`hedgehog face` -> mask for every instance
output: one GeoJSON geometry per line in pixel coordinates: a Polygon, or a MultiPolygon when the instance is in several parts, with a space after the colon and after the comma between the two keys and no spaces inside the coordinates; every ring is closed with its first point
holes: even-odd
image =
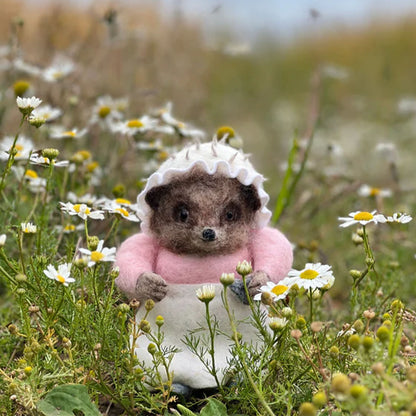
{"type": "Polygon", "coordinates": [[[208,255],[229,254],[242,247],[248,243],[250,231],[254,224],[254,214],[260,207],[260,200],[253,185],[246,186],[241,184],[237,179],[225,177],[219,174],[212,175],[195,168],[183,176],[173,180],[168,184],[153,188],[146,195],[146,202],[152,209],[150,228],[162,246],[178,254],[208,255]]]}

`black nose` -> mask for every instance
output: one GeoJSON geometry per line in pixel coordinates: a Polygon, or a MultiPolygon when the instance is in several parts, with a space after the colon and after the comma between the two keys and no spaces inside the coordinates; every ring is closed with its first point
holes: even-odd
{"type": "Polygon", "coordinates": [[[215,240],[216,236],[216,234],[214,230],[209,228],[207,228],[202,231],[202,236],[203,240],[207,241],[211,241],[215,240]]]}

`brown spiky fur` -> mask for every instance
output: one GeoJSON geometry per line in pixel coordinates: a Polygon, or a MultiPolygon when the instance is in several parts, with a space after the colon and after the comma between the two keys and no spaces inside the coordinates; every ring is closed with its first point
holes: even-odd
{"type": "Polygon", "coordinates": [[[250,236],[250,231],[254,224],[254,214],[260,207],[260,201],[256,190],[253,185],[248,186],[242,185],[236,178],[229,178],[217,173],[212,176],[198,168],[194,168],[188,173],[172,181],[168,184],[154,188],[147,193],[146,201],[153,210],[150,222],[150,228],[162,246],[178,254],[188,254],[201,256],[226,254],[231,253],[247,244],[250,236]],[[213,230],[215,234],[215,239],[211,241],[204,240],[202,232],[207,229],[213,230]],[[232,218],[227,217],[231,212],[232,218]]]}

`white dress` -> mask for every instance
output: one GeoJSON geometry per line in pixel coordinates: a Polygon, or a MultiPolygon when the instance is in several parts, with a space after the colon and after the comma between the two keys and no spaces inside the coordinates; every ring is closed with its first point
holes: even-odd
{"type": "MultiPolygon", "coordinates": [[[[191,331],[201,327],[205,328],[202,335],[209,340],[209,334],[205,314],[205,304],[196,297],[196,289],[201,288],[201,284],[169,284],[166,297],[162,301],[157,302],[147,317],[154,334],[157,329],[155,322],[157,315],[164,317],[164,324],[161,328],[165,337],[162,345],[165,347],[174,346],[181,351],[174,354],[170,367],[170,371],[173,375],[173,382],[178,383],[196,389],[212,388],[217,386],[214,378],[195,354],[189,350],[183,341],[186,335],[191,331]]],[[[221,383],[228,367],[228,362],[231,357],[231,349],[233,342],[231,338],[232,332],[229,322],[228,315],[222,303],[221,293],[224,287],[220,284],[214,284],[216,294],[213,300],[209,303],[210,315],[215,317],[219,324],[219,330],[228,336],[217,333],[215,343],[215,362],[218,378],[221,383]]],[[[238,332],[242,334],[242,341],[255,343],[259,341],[257,330],[250,322],[251,311],[249,306],[242,303],[232,291],[228,289],[227,292],[229,305],[234,314],[238,332]]],[[[148,346],[152,341],[143,333],[137,338],[135,352],[140,362],[147,367],[153,367],[152,356],[148,351],[148,346]]],[[[142,320],[146,311],[142,304],[137,313],[136,318],[138,323],[142,320]]],[[[159,370],[164,382],[167,380],[165,369],[160,365],[159,370]]],[[[205,358],[210,360],[208,353],[205,358]]]]}

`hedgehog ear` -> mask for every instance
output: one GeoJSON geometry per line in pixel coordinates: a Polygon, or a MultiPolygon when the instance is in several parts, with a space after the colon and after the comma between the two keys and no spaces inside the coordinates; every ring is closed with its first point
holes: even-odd
{"type": "Polygon", "coordinates": [[[146,203],[154,210],[157,210],[160,204],[160,201],[163,195],[165,195],[168,191],[169,186],[167,185],[163,185],[151,189],[146,193],[145,199],[146,203]]]}
{"type": "Polygon", "coordinates": [[[253,185],[241,185],[241,193],[244,201],[247,207],[249,208],[254,212],[256,212],[261,206],[261,202],[258,196],[258,195],[257,191],[253,185]]]}

